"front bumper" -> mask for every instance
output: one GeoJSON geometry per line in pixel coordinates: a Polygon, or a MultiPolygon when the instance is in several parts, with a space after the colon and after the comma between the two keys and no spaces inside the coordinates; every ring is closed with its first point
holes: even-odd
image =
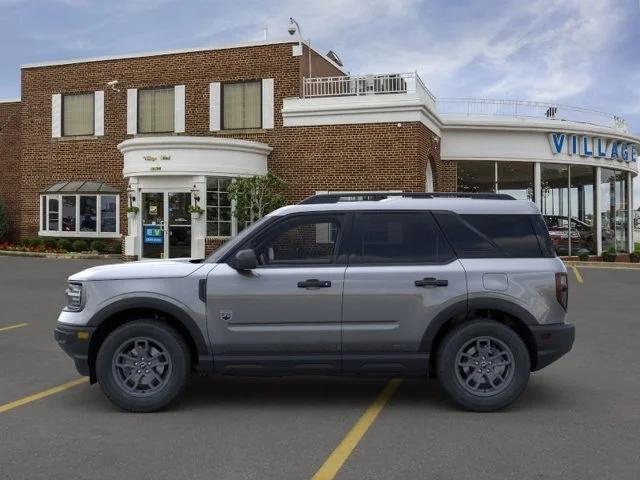
{"type": "Polygon", "coordinates": [[[90,341],[95,329],[92,327],[68,325],[58,323],[54,331],[54,337],[60,348],[72,358],[79,373],[84,376],[90,376],[90,370],[88,357],[90,341]]]}
{"type": "Polygon", "coordinates": [[[537,358],[533,370],[539,370],[547,366],[561,357],[570,351],[573,345],[575,337],[575,328],[573,324],[567,323],[556,324],[536,326],[529,326],[536,342],[537,358]]]}

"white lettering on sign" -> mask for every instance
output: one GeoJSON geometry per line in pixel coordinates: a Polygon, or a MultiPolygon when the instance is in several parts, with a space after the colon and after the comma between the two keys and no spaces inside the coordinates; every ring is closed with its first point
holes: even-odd
{"type": "Polygon", "coordinates": [[[638,144],[627,142],[613,138],[593,137],[589,135],[578,135],[561,133],[555,132],[548,135],[550,145],[553,154],[556,155],[560,154],[577,155],[584,157],[591,157],[602,158],[627,162],[637,162],[638,158],[638,144]]]}

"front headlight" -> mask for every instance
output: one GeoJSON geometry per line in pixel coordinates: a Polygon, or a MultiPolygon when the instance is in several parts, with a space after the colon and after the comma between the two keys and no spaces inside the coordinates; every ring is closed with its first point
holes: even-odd
{"type": "Polygon", "coordinates": [[[67,299],[67,303],[64,310],[70,311],[77,312],[82,310],[83,306],[83,291],[82,284],[76,283],[69,283],[65,292],[67,299]]]}

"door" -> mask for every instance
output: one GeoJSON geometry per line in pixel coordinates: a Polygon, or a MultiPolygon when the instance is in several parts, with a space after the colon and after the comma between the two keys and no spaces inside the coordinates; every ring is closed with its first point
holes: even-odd
{"type": "Polygon", "coordinates": [[[421,352],[420,345],[430,321],[445,308],[458,302],[466,302],[467,294],[465,271],[453,253],[430,212],[417,211],[412,212],[383,212],[359,213],[355,215],[349,250],[349,265],[346,271],[343,302],[343,322],[342,345],[344,371],[350,373],[379,372],[406,374],[424,374],[427,367],[427,352],[421,352]]]}
{"type": "Polygon", "coordinates": [[[142,195],[142,247],[141,258],[156,259],[164,258],[165,246],[165,194],[162,192],[144,192],[142,195]]]}
{"type": "Polygon", "coordinates": [[[191,202],[191,194],[187,192],[180,192],[178,193],[167,193],[167,199],[168,209],[166,223],[168,226],[167,232],[168,242],[168,252],[165,252],[165,258],[178,258],[191,257],[191,215],[189,211],[189,207],[191,202]]]}
{"type": "Polygon", "coordinates": [[[188,210],[191,200],[191,194],[187,192],[142,192],[142,258],[153,259],[191,257],[191,215],[188,210]]]}
{"type": "Polygon", "coordinates": [[[253,248],[260,264],[252,271],[238,272],[225,263],[215,266],[207,280],[207,318],[210,336],[214,345],[214,359],[220,371],[252,373],[293,371],[311,373],[332,373],[340,370],[340,344],[342,295],[345,270],[344,258],[340,254],[346,215],[306,214],[281,219],[248,241],[242,248],[253,248]]]}

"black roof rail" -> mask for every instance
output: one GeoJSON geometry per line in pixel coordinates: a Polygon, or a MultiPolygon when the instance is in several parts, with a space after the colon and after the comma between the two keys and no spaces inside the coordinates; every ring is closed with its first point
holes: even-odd
{"type": "Polygon", "coordinates": [[[460,198],[479,199],[502,200],[516,200],[512,196],[507,194],[487,193],[457,192],[340,192],[338,193],[316,194],[303,199],[299,204],[324,204],[345,202],[358,201],[377,201],[393,197],[420,199],[445,198],[460,198]]]}

